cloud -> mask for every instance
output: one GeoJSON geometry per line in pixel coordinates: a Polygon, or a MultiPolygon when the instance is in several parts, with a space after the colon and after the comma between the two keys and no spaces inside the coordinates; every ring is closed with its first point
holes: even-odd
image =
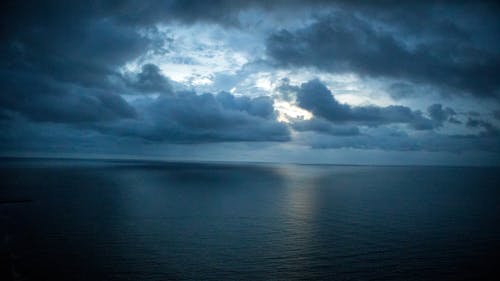
{"type": "MultiPolygon", "coordinates": [[[[11,112],[22,115],[36,122],[50,122],[73,123],[107,121],[123,118],[135,118],[135,108],[124,100],[120,95],[125,94],[152,93],[171,93],[172,89],[167,78],[162,75],[155,64],[144,64],[138,74],[122,75],[119,69],[129,62],[158,47],[158,38],[147,35],[156,30],[155,23],[176,20],[187,22],[191,21],[220,20],[224,12],[220,8],[225,3],[208,3],[204,1],[158,1],[150,2],[124,1],[118,3],[106,1],[93,1],[91,5],[86,1],[73,1],[69,3],[58,1],[29,1],[24,3],[10,2],[5,4],[1,10],[0,22],[2,26],[0,37],[3,43],[0,47],[0,86],[3,90],[0,96],[0,111],[5,119],[12,116],[11,112]]],[[[227,6],[238,10],[241,4],[227,6]]]]}
{"type": "Polygon", "coordinates": [[[159,142],[184,143],[221,142],[238,141],[276,141],[281,142],[290,140],[290,132],[286,125],[277,121],[271,99],[267,97],[250,98],[246,97],[236,97],[229,93],[224,92],[217,94],[206,93],[199,95],[193,92],[177,92],[171,95],[162,95],[155,99],[148,99],[137,105],[137,109],[140,113],[140,117],[136,119],[102,124],[96,124],[95,129],[102,133],[111,135],[141,138],[148,141],[159,142]]]}
{"type": "Polygon", "coordinates": [[[429,106],[427,110],[431,119],[435,123],[435,127],[441,127],[445,121],[448,121],[452,123],[459,124],[460,124],[460,121],[459,121],[452,116],[456,116],[456,112],[451,108],[449,107],[444,108],[441,104],[434,104],[430,106],[429,106]]]}
{"type": "Polygon", "coordinates": [[[392,84],[388,87],[388,92],[392,98],[396,100],[413,97],[419,94],[418,93],[417,91],[416,91],[414,86],[408,83],[397,82],[392,84]]]}
{"type": "Polygon", "coordinates": [[[2,10],[0,37],[3,43],[0,47],[0,86],[3,90],[0,96],[0,111],[17,113],[35,122],[79,123],[107,121],[125,118],[135,118],[136,110],[119,95],[123,93],[112,81],[122,79],[118,68],[146,51],[152,43],[152,39],[142,36],[137,29],[121,25],[112,19],[104,17],[101,10],[91,5],[82,2],[66,3],[55,1],[40,2],[36,1],[29,3],[8,2],[2,10]]]}
{"type": "MultiPolygon", "coordinates": [[[[197,94],[189,91],[174,92],[167,77],[163,76],[156,65],[144,64],[139,73],[122,76],[125,85],[110,83],[108,88],[85,87],[78,84],[58,81],[44,75],[3,71],[0,81],[8,95],[0,95],[0,103],[3,119],[15,123],[19,116],[8,112],[15,112],[33,122],[49,122],[73,125],[84,130],[95,131],[107,136],[136,138],[151,142],[188,143],[244,141],[250,142],[257,141],[281,142],[290,140],[290,130],[285,124],[278,122],[272,98],[265,96],[251,98],[243,96],[238,97],[226,92],[197,94]],[[116,93],[162,93],[156,98],[151,98],[146,95],[129,102],[116,93]]],[[[59,135],[65,130],[59,129],[59,135]]]]}
{"type": "Polygon", "coordinates": [[[78,0],[67,2],[52,0],[40,1],[34,0],[21,3],[13,1],[3,5],[3,15],[2,23],[10,23],[10,28],[2,30],[2,35],[15,33],[29,25],[38,25],[42,24],[52,27],[61,26],[64,30],[70,27],[62,25],[70,22],[76,25],[85,24],[88,20],[105,19],[110,19],[120,24],[135,27],[146,27],[161,23],[166,23],[174,21],[190,24],[197,22],[206,22],[219,23],[227,25],[238,25],[238,13],[244,9],[261,6],[270,6],[262,1],[242,1],[220,0],[214,1],[192,0],[176,0],[142,1],[126,0],[122,1],[94,0],[90,5],[88,1],[78,0]]]}
{"type": "Polygon", "coordinates": [[[468,120],[466,124],[467,127],[474,128],[481,128],[484,130],[480,132],[481,137],[482,136],[498,136],[500,133],[500,131],[496,126],[489,122],[481,119],[468,118],[468,120]]]}
{"type": "Polygon", "coordinates": [[[136,90],[141,93],[151,93],[172,94],[172,87],[169,81],[166,77],[162,75],[158,66],[154,64],[149,63],[142,66],[141,72],[134,74],[129,75],[124,77],[125,83],[130,87],[136,90]]]}
{"type": "MultiPolygon", "coordinates": [[[[414,11],[407,11],[395,22],[390,13],[393,10],[389,9],[385,12],[374,12],[363,14],[364,10],[346,10],[319,18],[315,23],[297,30],[283,29],[269,36],[266,43],[268,55],[276,65],[283,67],[311,67],[334,73],[355,73],[361,76],[390,79],[405,82],[396,85],[393,91],[398,96],[413,95],[412,89],[408,87],[408,82],[436,87],[444,93],[460,93],[467,92],[475,96],[488,97],[497,97],[500,90],[500,54],[484,42],[485,38],[492,37],[496,28],[500,26],[497,19],[480,34],[464,29],[457,22],[436,19],[433,15],[425,14],[419,22],[405,21],[403,16],[414,11]],[[440,28],[433,33],[425,32],[420,26],[422,21],[440,28]],[[443,28],[447,22],[449,28],[443,28]]],[[[471,18],[465,18],[471,20],[477,20],[478,14],[471,18]]],[[[427,11],[432,11],[432,7],[428,7],[427,11]]],[[[463,12],[464,6],[458,12],[463,12]]]]}
{"type": "Polygon", "coordinates": [[[35,75],[27,73],[20,73],[8,71],[0,71],[0,84],[3,89],[3,94],[0,95],[0,109],[3,111],[9,111],[19,113],[33,121],[40,122],[73,123],[92,122],[112,120],[124,118],[134,118],[136,115],[135,109],[130,105],[120,96],[111,92],[96,88],[88,88],[75,84],[60,82],[49,78],[43,75],[35,75]]]}
{"type": "Polygon", "coordinates": [[[500,120],[500,110],[494,110],[493,113],[494,118],[498,120],[500,120]]]}
{"type": "Polygon", "coordinates": [[[207,22],[212,22],[221,23],[229,25],[238,25],[238,20],[237,16],[239,11],[254,5],[253,1],[235,1],[225,0],[211,1],[193,0],[183,1],[175,0],[173,1],[123,1],[114,5],[108,5],[114,16],[116,14],[119,20],[126,23],[136,25],[150,25],[160,22],[173,21],[171,20],[187,23],[193,23],[198,21],[207,22]]]}
{"type": "Polygon", "coordinates": [[[352,136],[359,135],[360,131],[358,127],[352,126],[334,125],[331,123],[322,119],[317,118],[313,118],[309,120],[303,120],[299,119],[295,120],[291,123],[292,128],[296,131],[301,132],[306,132],[310,131],[329,135],[336,136],[352,136]]]}
{"type": "Polygon", "coordinates": [[[297,92],[297,105],[313,113],[315,117],[320,117],[335,123],[351,123],[368,126],[376,126],[394,123],[402,123],[407,124],[412,128],[416,130],[429,130],[435,127],[431,120],[423,116],[420,111],[414,111],[405,106],[393,105],[385,107],[371,106],[351,106],[347,104],[342,104],[338,102],[327,87],[318,80],[313,80],[302,84],[297,92]]]}
{"type": "MultiPolygon", "coordinates": [[[[110,20],[98,19],[94,20],[90,19],[84,20],[77,17],[73,21],[67,18],[68,22],[57,22],[51,23],[51,20],[37,22],[32,25],[20,23],[15,34],[4,34],[4,43],[0,48],[4,55],[0,62],[3,68],[7,68],[12,71],[44,75],[58,81],[77,84],[87,87],[99,87],[103,88],[109,86],[109,78],[117,74],[117,68],[127,62],[135,58],[147,50],[152,43],[152,39],[144,37],[135,29],[120,25],[110,20]]],[[[12,23],[5,25],[10,27],[12,23]]]]}
{"type": "MultiPolygon", "coordinates": [[[[354,73],[392,83],[393,98],[419,97],[425,84],[452,93],[465,91],[477,96],[497,97],[499,87],[498,38],[490,36],[498,27],[498,20],[479,5],[485,24],[477,24],[477,13],[463,13],[467,6],[439,3],[442,13],[432,4],[428,9],[417,3],[382,5],[367,2],[333,1],[98,1],[41,1],[7,2],[0,10],[0,39],[0,128],[1,150],[36,147],[57,150],[61,143],[80,149],[103,146],[110,150],[126,142],[128,151],[140,150],[140,144],[204,144],[220,142],[270,142],[296,142],[316,148],[332,148],[345,147],[394,150],[432,150],[459,151],[465,149],[498,150],[498,130],[494,121],[484,120],[485,112],[467,121],[468,131],[481,131],[478,135],[446,136],[436,133],[448,123],[461,124],[452,108],[439,104],[432,105],[424,112],[400,105],[382,106],[356,106],[340,103],[322,83],[315,79],[296,87],[285,80],[275,97],[266,89],[254,89],[254,81],[249,81],[247,91],[251,97],[238,96],[238,88],[230,93],[217,91],[233,89],[238,81],[255,79],[263,68],[277,77],[283,77],[275,67],[291,67],[296,77],[303,77],[302,67],[312,67],[311,73],[354,73]],[[203,88],[210,93],[176,90],[191,89],[190,85],[174,84],[162,74],[153,54],[161,58],[161,52],[175,52],[166,45],[160,25],[174,23],[174,27],[196,24],[202,31],[206,23],[219,25],[214,41],[221,39],[228,50],[256,50],[256,61],[250,61],[241,69],[231,74],[214,72],[212,88],[203,88]],[[273,97],[295,104],[315,114],[311,120],[296,119],[287,124],[279,121],[273,105],[273,97]],[[292,27],[278,32],[268,23],[283,19],[293,21],[292,27]],[[224,37],[223,32],[247,32],[242,38],[224,37]],[[265,42],[270,60],[262,60],[264,47],[257,44],[267,37],[265,42]],[[241,15],[255,18],[248,27],[241,24],[241,15]],[[246,48],[241,47],[254,38],[257,42],[246,48]],[[130,65],[139,66],[137,71],[126,72],[130,65]],[[273,19],[265,23],[259,19],[269,16],[273,19]],[[310,18],[311,13],[323,15],[310,18]]],[[[195,37],[194,50],[202,52],[203,47],[195,37]]],[[[219,63],[216,53],[206,53],[215,64],[219,63]]],[[[203,59],[199,65],[210,68],[203,59]]],[[[215,50],[220,42],[211,42],[215,50]]]]}
{"type": "Polygon", "coordinates": [[[389,151],[417,151],[461,153],[467,151],[484,151],[498,153],[500,152],[500,143],[497,136],[483,134],[477,135],[445,135],[437,133],[433,131],[426,131],[421,134],[412,136],[400,131],[385,127],[387,128],[378,128],[376,132],[363,133],[358,135],[340,137],[322,134],[313,133],[313,132],[302,134],[298,137],[297,142],[315,149],[332,149],[347,148],[368,150],[379,149],[389,151]]]}

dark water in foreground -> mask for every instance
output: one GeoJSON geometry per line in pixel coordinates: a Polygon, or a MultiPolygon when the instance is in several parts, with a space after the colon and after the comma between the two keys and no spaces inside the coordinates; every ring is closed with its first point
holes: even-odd
{"type": "Polygon", "coordinates": [[[1,177],[0,199],[1,269],[0,280],[10,280],[12,269],[19,280],[161,280],[178,279],[223,280],[471,280],[498,279],[491,275],[499,265],[500,233],[500,168],[390,167],[277,165],[184,164],[177,163],[50,160],[3,160],[0,165],[1,177]],[[5,200],[25,200],[16,203],[5,200]]]}

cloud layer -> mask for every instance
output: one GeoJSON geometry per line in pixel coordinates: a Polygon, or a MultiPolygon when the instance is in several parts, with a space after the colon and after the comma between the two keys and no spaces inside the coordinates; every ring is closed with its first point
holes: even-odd
{"type": "Polygon", "coordinates": [[[240,141],[262,141],[281,142],[290,140],[290,134],[287,126],[277,121],[271,98],[265,97],[250,98],[246,97],[236,97],[229,93],[223,92],[216,94],[207,93],[199,95],[193,92],[177,92],[170,95],[164,95],[152,100],[146,100],[136,106],[140,114],[136,119],[97,125],[96,129],[103,133],[131,137],[138,137],[150,141],[176,143],[194,143],[240,141]]]}
{"type": "Polygon", "coordinates": [[[347,148],[404,151],[441,151],[457,153],[467,151],[499,152],[500,101],[500,38],[499,5],[492,3],[407,2],[335,1],[224,1],[34,1],[5,3],[1,9],[0,50],[0,152],[53,149],[68,141],[75,147],[118,149],[124,143],[121,153],[132,154],[149,145],[225,145],[229,142],[249,144],[249,151],[268,143],[281,147],[299,147],[310,150],[347,148]]]}
{"type": "Polygon", "coordinates": [[[404,106],[397,106],[393,105],[385,107],[371,106],[351,106],[339,103],[334,97],[329,89],[318,80],[313,80],[306,83],[302,84],[297,94],[297,101],[299,106],[312,112],[314,116],[323,118],[332,122],[341,123],[352,123],[369,126],[376,126],[394,123],[402,123],[407,124],[414,129],[419,130],[425,130],[432,129],[434,125],[431,119],[424,117],[420,111],[413,111],[409,108],[404,106]]]}
{"type": "MultiPolygon", "coordinates": [[[[491,19],[495,23],[482,31],[468,30],[460,26],[461,22],[454,22],[447,18],[446,10],[437,15],[438,7],[430,6],[418,21],[411,15],[414,11],[407,9],[406,11],[395,8],[394,12],[399,13],[400,19],[409,18],[407,22],[394,22],[388,10],[387,16],[370,10],[355,14],[343,12],[321,17],[313,24],[297,30],[281,30],[271,35],[267,41],[267,50],[269,55],[279,65],[286,67],[313,67],[333,73],[354,73],[376,78],[381,77],[401,81],[429,84],[439,88],[445,93],[465,93],[485,97],[498,97],[500,88],[500,55],[497,49],[491,49],[490,44],[480,44],[482,40],[493,40],[492,44],[498,44],[498,39],[489,37],[489,32],[498,31],[500,26],[498,19],[491,19]],[[423,29],[420,22],[428,23],[428,29],[423,29]]],[[[484,6],[470,7],[463,5],[457,12],[466,13],[465,9],[470,8],[488,9],[484,6]]],[[[481,20],[472,15],[468,20],[481,20]]]]}

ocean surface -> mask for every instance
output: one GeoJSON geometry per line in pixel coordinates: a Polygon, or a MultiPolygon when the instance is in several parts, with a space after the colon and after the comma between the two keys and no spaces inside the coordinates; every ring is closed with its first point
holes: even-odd
{"type": "Polygon", "coordinates": [[[494,274],[500,266],[500,168],[432,167],[399,167],[204,163],[173,163],[140,161],[0,159],[0,280],[308,280],[500,280],[494,274]]]}

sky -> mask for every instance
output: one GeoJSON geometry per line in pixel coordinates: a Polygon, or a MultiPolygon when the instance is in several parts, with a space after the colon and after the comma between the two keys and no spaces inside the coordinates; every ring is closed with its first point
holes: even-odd
{"type": "Polygon", "coordinates": [[[231,161],[395,165],[500,165],[500,6],[492,2],[469,1],[232,1],[102,1],[6,1],[1,5],[0,98],[0,156],[104,157],[200,161],[231,161]]]}

